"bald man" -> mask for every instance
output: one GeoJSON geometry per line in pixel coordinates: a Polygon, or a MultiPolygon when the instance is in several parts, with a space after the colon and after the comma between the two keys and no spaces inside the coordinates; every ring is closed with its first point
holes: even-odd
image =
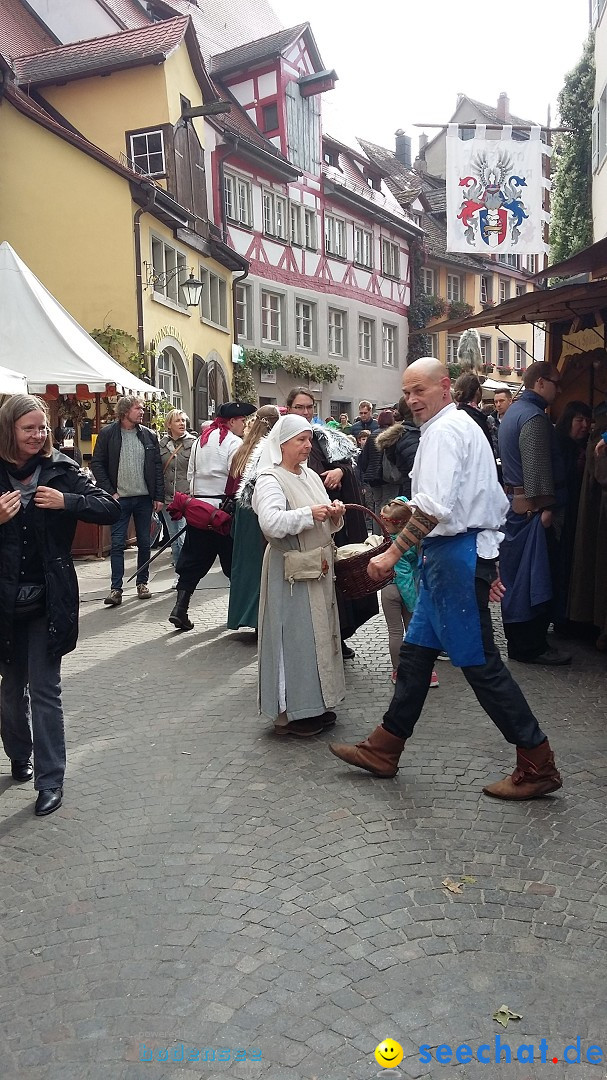
{"type": "Polygon", "coordinates": [[[517,752],[516,766],[511,776],[483,788],[485,794],[501,799],[520,800],[542,796],[562,787],[549,742],[504,663],[494,642],[489,600],[498,600],[503,592],[497,578],[496,563],[509,501],[498,483],[492,450],[481,428],[451,401],[450,379],[443,365],[433,358],[423,357],[409,366],[403,374],[403,395],[422,434],[412,472],[411,517],[388,551],[370,560],[369,575],[377,581],[383,580],[403,554],[413,547],[421,548],[422,564],[420,595],[401,650],[394,697],[382,723],[366,740],[356,745],[331,744],[332,754],[381,778],[394,777],[407,739],[411,737],[427,696],[434,663],[440,651],[446,650],[454,666],[461,668],[482,707],[517,752]]]}

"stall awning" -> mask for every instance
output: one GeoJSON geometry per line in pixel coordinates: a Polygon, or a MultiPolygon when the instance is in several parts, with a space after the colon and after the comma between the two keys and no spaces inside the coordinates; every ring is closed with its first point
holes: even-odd
{"type": "Polygon", "coordinates": [[[539,281],[544,279],[566,277],[581,274],[589,274],[596,279],[607,275],[607,238],[604,238],[583,249],[567,259],[546,268],[533,276],[532,281],[539,281]]]}
{"type": "Polygon", "coordinates": [[[458,334],[467,329],[521,324],[570,322],[607,308],[607,280],[581,284],[556,286],[548,289],[525,293],[474,315],[461,319],[446,320],[409,333],[435,333],[444,332],[458,334]]]}
{"type": "Polygon", "coordinates": [[[136,394],[144,398],[163,397],[163,391],[147,384],[120,365],[101,348],[52,295],[19,257],[7,241],[0,244],[0,364],[22,373],[26,378],[30,393],[45,394],[48,388],[60,394],[77,394],[81,397],[98,393],[136,394]]]}
{"type": "Polygon", "coordinates": [[[20,373],[6,368],[0,367],[0,396],[11,395],[21,393],[28,394],[28,387],[26,377],[20,373]]]}

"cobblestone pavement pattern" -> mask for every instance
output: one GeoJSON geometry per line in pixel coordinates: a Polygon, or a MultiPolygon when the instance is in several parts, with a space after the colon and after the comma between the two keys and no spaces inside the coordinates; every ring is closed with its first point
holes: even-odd
{"type": "MultiPolygon", "coordinates": [[[[563,1077],[562,1050],[578,1036],[607,1050],[606,995],[607,893],[604,888],[606,829],[605,657],[577,645],[572,669],[516,668],[516,674],[549,732],[564,776],[564,792],[545,801],[515,805],[494,802],[481,795],[482,783],[511,769],[513,754],[481,711],[459,672],[445,664],[396,779],[381,782],[340,764],[326,750],[332,734],[303,742],[275,740],[255,710],[255,643],[225,630],[226,594],[216,573],[193,600],[194,632],[179,635],[168,627],[171,571],[166,564],[153,576],[153,601],[140,604],[131,590],[119,610],[102,607],[109,565],[92,561],[79,564],[83,597],[80,647],[64,663],[64,698],[68,723],[68,770],[64,807],[49,819],[35,819],[31,786],[12,785],[4,765],[0,777],[1,1080],[208,1080],[266,1077],[276,1080],[363,1080],[380,1075],[424,1079],[448,1075],[445,1064],[420,1064],[419,1045],[494,1043],[496,1032],[513,1047],[545,1039],[559,1064],[458,1065],[459,1080],[503,1075],[514,1080],[563,1077]],[[262,1049],[262,1062],[140,1063],[140,1047],[179,1047],[262,1049]],[[372,1050],[389,1036],[405,1049],[400,1069],[379,1069],[372,1050]],[[504,1031],[491,1018],[502,1003],[524,1016],[504,1031]],[[474,879],[456,896],[441,886],[446,875],[459,882],[464,874],[474,879]]],[[[378,618],[353,639],[357,659],[347,664],[347,698],[337,731],[352,741],[373,728],[391,696],[384,624],[378,618]]],[[[566,1076],[605,1080],[607,1065],[570,1065],[566,1076]]]]}

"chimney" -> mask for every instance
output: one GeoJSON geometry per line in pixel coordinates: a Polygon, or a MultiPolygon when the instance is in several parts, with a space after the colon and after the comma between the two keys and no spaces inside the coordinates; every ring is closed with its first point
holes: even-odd
{"type": "Polygon", "coordinates": [[[427,167],[425,159],[425,149],[428,143],[428,136],[423,132],[419,137],[419,145],[418,154],[414,162],[413,167],[417,173],[422,174],[427,172],[427,167]]]}
{"type": "Polygon", "coordinates": [[[497,113],[499,120],[505,123],[509,122],[510,118],[509,105],[509,99],[507,93],[501,92],[498,99],[497,106],[497,113]]]}
{"type": "Polygon", "coordinates": [[[402,163],[406,168],[411,168],[411,138],[406,135],[402,129],[398,129],[395,134],[395,155],[398,161],[402,163]]]}

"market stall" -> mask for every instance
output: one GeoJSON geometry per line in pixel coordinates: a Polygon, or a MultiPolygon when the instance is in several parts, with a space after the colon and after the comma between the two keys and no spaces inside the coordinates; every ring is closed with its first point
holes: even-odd
{"type": "MultiPolygon", "coordinates": [[[[54,431],[65,420],[74,431],[74,440],[86,463],[90,458],[95,438],[103,424],[113,419],[113,407],[119,395],[134,394],[145,400],[163,397],[163,392],[130,372],[106,353],[55,298],[20,258],[7,241],[0,244],[0,364],[12,369],[15,378],[24,380],[20,390],[40,395],[48,402],[54,431]]],[[[109,549],[109,530],[79,522],[73,549],[75,554],[105,555],[109,549]]]]}

